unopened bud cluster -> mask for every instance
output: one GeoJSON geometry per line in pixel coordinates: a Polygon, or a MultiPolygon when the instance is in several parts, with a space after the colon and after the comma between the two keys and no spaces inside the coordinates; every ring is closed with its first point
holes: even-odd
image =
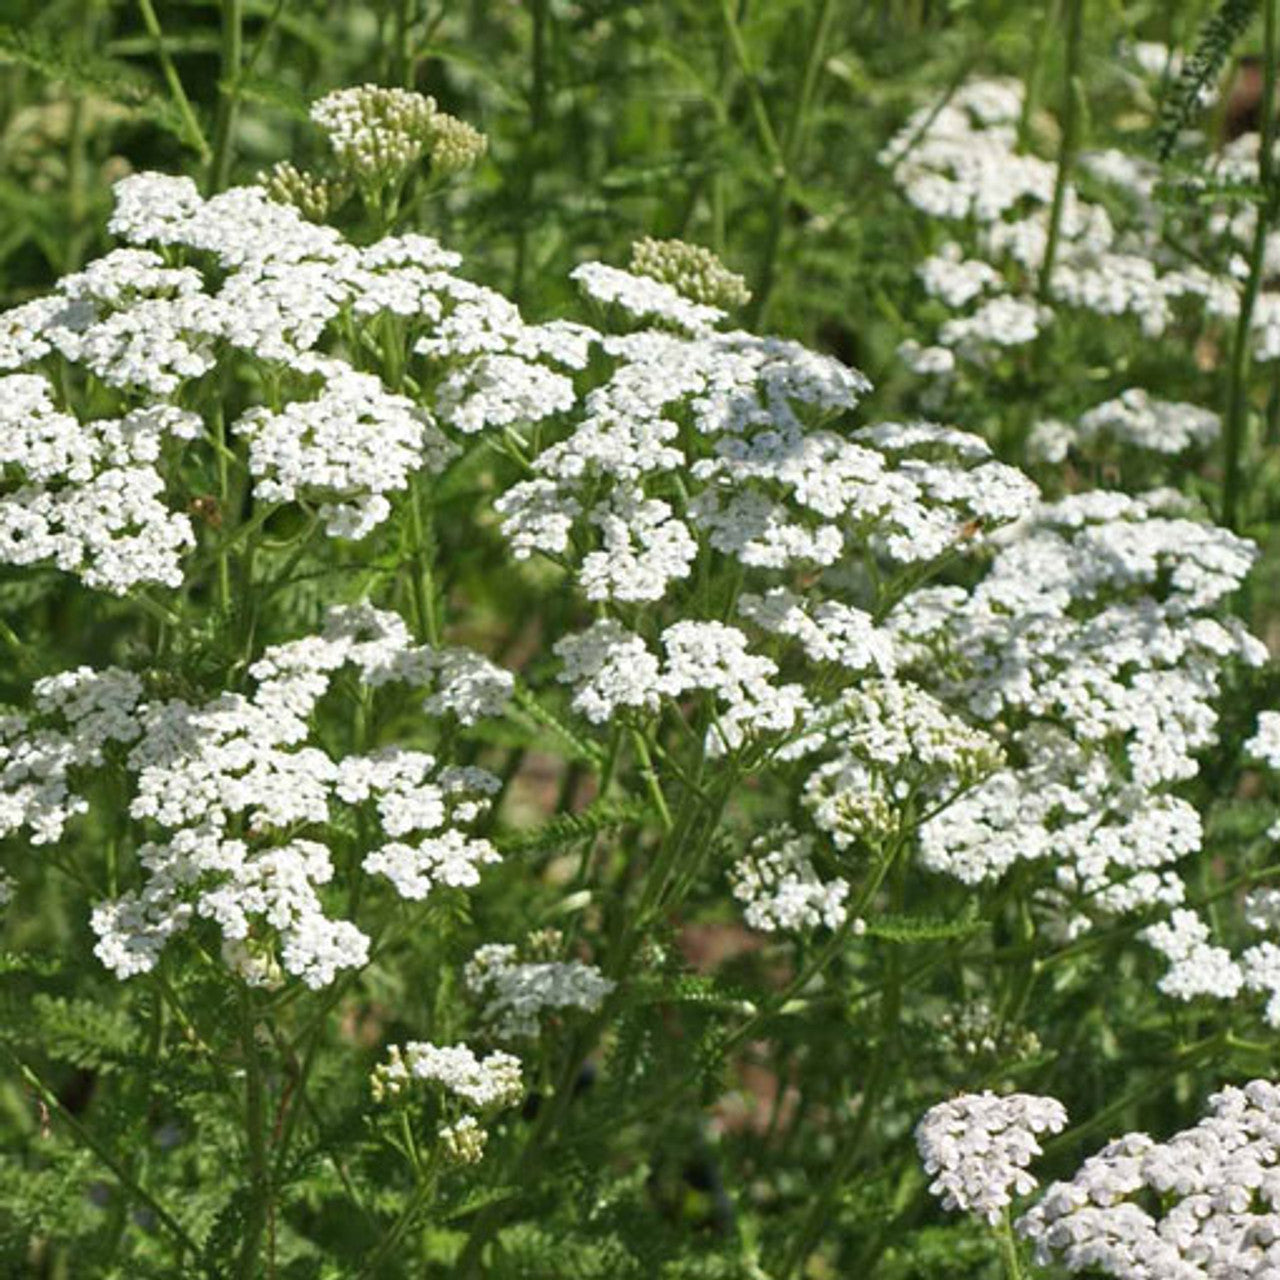
{"type": "Polygon", "coordinates": [[[712,250],[675,239],[662,240],[646,237],[632,244],[631,271],[669,284],[686,298],[698,303],[726,309],[745,305],[752,296],[743,277],[728,270],[712,250]]]}
{"type": "Polygon", "coordinates": [[[474,1165],[482,1160],[489,1135],[474,1116],[466,1115],[453,1124],[441,1128],[438,1135],[445,1161],[453,1165],[474,1165]]]}
{"type": "Polygon", "coordinates": [[[465,121],[443,112],[438,112],[433,119],[430,158],[433,173],[443,176],[452,175],[472,167],[484,156],[488,146],[488,139],[484,134],[465,121]]]}
{"type": "Polygon", "coordinates": [[[380,183],[406,170],[421,158],[430,145],[436,106],[433,98],[403,89],[364,85],[333,91],[311,105],[310,119],[325,132],[339,166],[361,182],[380,183]]]}
{"type": "Polygon", "coordinates": [[[281,204],[291,205],[310,221],[323,222],[344,202],[349,190],[346,184],[336,179],[323,177],[300,170],[289,161],[283,161],[259,175],[259,181],[271,199],[281,204]]]}
{"type": "Polygon", "coordinates": [[[958,1058],[983,1061],[999,1059],[1011,1062],[1023,1061],[1038,1054],[1041,1048],[1040,1040],[1034,1031],[1008,1022],[986,1001],[979,1000],[964,1004],[957,1009],[945,1011],[938,1020],[939,1033],[944,1047],[958,1058]]]}
{"type": "MultiPolygon", "coordinates": [[[[429,158],[434,174],[453,175],[474,165],[487,150],[487,137],[466,122],[438,110],[434,98],[404,89],[365,85],[334,91],[312,104],[311,120],[325,132],[340,172],[364,188],[379,187],[400,179],[423,158],[429,158]]],[[[291,198],[296,182],[283,178],[291,198]]],[[[304,188],[304,194],[314,198],[315,192],[304,188]]]]}

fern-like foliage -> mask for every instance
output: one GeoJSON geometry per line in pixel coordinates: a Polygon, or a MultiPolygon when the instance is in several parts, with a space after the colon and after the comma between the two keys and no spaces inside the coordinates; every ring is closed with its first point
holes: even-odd
{"type": "Polygon", "coordinates": [[[598,769],[603,762],[604,754],[600,747],[589,739],[584,737],[523,687],[518,687],[515,696],[516,705],[525,718],[532,723],[535,736],[539,730],[546,730],[554,735],[567,759],[585,762],[598,769]]]}
{"type": "Polygon", "coordinates": [[[20,1002],[6,1003],[5,1009],[9,1014],[1,1039],[37,1050],[50,1059],[76,1067],[104,1072],[118,1070],[134,1064],[139,1042],[137,1030],[126,1013],[91,999],[71,998],[40,993],[23,1002],[25,1009],[18,1013],[14,1007],[20,1002]]]}
{"type": "Polygon", "coordinates": [[[1180,134],[1198,110],[1203,90],[1214,82],[1238,40],[1242,37],[1258,9],[1258,0],[1222,0],[1217,9],[1204,25],[1194,50],[1186,59],[1180,74],[1171,86],[1162,106],[1157,136],[1158,154],[1163,161],[1172,153],[1180,134]]]}
{"type": "Polygon", "coordinates": [[[884,915],[866,925],[865,936],[902,944],[961,940],[987,928],[986,923],[972,914],[966,913],[957,918],[896,915],[884,915]]]}
{"type": "Polygon", "coordinates": [[[535,828],[508,832],[498,836],[495,842],[502,851],[508,853],[539,853],[559,850],[608,831],[643,822],[650,813],[648,806],[636,801],[596,802],[577,813],[562,814],[535,828]]]}
{"type": "Polygon", "coordinates": [[[103,98],[148,121],[184,142],[190,142],[188,127],[174,104],[145,77],[127,63],[60,42],[39,31],[20,31],[8,26],[0,26],[0,62],[20,65],[50,80],[61,83],[73,91],[103,98]]]}

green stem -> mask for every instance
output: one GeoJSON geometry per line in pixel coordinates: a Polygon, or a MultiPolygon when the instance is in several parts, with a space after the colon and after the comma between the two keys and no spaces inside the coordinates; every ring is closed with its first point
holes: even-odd
{"type": "Polygon", "coordinates": [[[532,0],[530,7],[532,24],[530,58],[529,131],[526,146],[529,154],[521,168],[520,190],[515,194],[519,211],[515,232],[514,299],[519,304],[523,298],[527,266],[530,228],[534,204],[534,190],[540,166],[541,151],[546,141],[545,121],[547,112],[548,85],[547,33],[549,16],[549,0],[532,0]]]}
{"type": "Polygon", "coordinates": [[[155,45],[163,76],[170,93],[181,116],[187,133],[187,140],[198,152],[202,160],[208,161],[211,156],[210,149],[164,42],[164,36],[151,0],[137,0],[145,26],[155,45]]]}
{"type": "Polygon", "coordinates": [[[252,74],[264,50],[269,39],[274,33],[278,25],[283,12],[286,0],[277,0],[266,22],[260,28],[249,56],[243,67],[242,76],[246,78],[252,74]]]}
{"type": "Polygon", "coordinates": [[[997,1234],[1006,1280],[1023,1280],[1023,1276],[1017,1240],[1014,1231],[1009,1210],[1006,1206],[1003,1212],[1001,1221],[997,1228],[997,1234]]]}
{"type": "MultiPolygon", "coordinates": [[[[218,438],[221,446],[216,452],[219,490],[219,512],[222,519],[226,520],[230,513],[230,488],[229,481],[227,429],[224,410],[220,404],[217,411],[218,438]]],[[[223,538],[218,549],[218,584],[219,612],[224,620],[229,616],[231,603],[231,586],[229,540],[223,538]]]]}
{"type": "MultiPolygon", "coordinates": [[[[148,1070],[132,1075],[125,1087],[126,1105],[138,1114],[145,1110],[149,1081],[157,1077],[164,1032],[163,997],[157,985],[152,996],[147,1052],[148,1070]]],[[[109,1274],[124,1241],[133,1199],[127,1192],[121,1195],[112,1207],[107,1234],[108,1243],[102,1265],[109,1274]]],[[[136,1180],[144,1158],[144,1151],[134,1151],[126,1160],[126,1167],[132,1179],[136,1180]]]]}
{"type": "Polygon", "coordinates": [[[631,733],[632,741],[641,763],[641,771],[651,798],[658,811],[665,832],[670,833],[673,828],[673,819],[663,793],[660,782],[656,774],[645,737],[640,731],[633,729],[631,733]]]}
{"type": "MultiPolygon", "coordinates": [[[[777,1274],[780,1280],[788,1280],[800,1271],[830,1220],[831,1211],[842,1186],[858,1160],[873,1110],[878,1104],[887,1072],[887,1055],[882,1038],[865,1081],[855,1126],[845,1146],[829,1172],[777,1274]]],[[[896,987],[892,998],[897,999],[896,987]]]]}
{"type": "Polygon", "coordinates": [[[1277,0],[1266,0],[1264,7],[1264,37],[1265,51],[1261,138],[1259,154],[1259,179],[1263,197],[1256,210],[1256,221],[1245,288],[1241,301],[1232,347],[1223,438],[1223,468],[1222,523],[1232,530],[1239,529],[1242,485],[1241,457],[1247,406],[1252,318],[1264,275],[1267,237],[1277,209],[1272,157],[1274,142],[1274,110],[1277,64],[1277,0]]]}
{"type": "Polygon", "coordinates": [[[222,189],[228,184],[233,150],[232,144],[238,113],[242,82],[243,27],[243,0],[222,0],[221,76],[213,153],[210,163],[208,184],[210,195],[222,189]]]}
{"type": "Polygon", "coordinates": [[[410,509],[412,552],[411,588],[419,643],[425,641],[436,647],[441,643],[440,627],[436,609],[436,591],[432,563],[434,552],[434,531],[423,511],[422,481],[419,473],[411,478],[410,509]]]}
{"type": "Polygon", "coordinates": [[[75,94],[72,99],[68,146],[67,179],[70,229],[63,266],[64,273],[74,272],[79,265],[86,232],[86,102],[83,94],[75,94]]]}
{"type": "MultiPolygon", "coordinates": [[[[801,1269],[825,1228],[841,1188],[860,1157],[873,1114],[889,1075],[889,1053],[898,1040],[903,986],[902,960],[898,948],[891,948],[888,956],[886,981],[880,1004],[879,1033],[869,1070],[865,1079],[856,1122],[843,1150],[837,1158],[778,1272],[779,1280],[787,1280],[801,1269]]],[[[899,838],[887,853],[851,911],[851,916],[863,909],[878,890],[890,868],[898,864],[898,856],[906,844],[905,838],[899,838]]],[[[900,871],[895,880],[895,906],[900,908],[904,880],[900,871]]]]}
{"type": "Polygon", "coordinates": [[[761,323],[774,286],[791,181],[807,130],[809,112],[835,11],[833,0],[822,0],[814,22],[806,63],[798,94],[782,146],[780,164],[777,169],[764,250],[747,316],[748,327],[755,328],[761,323]]]}
{"type": "Polygon", "coordinates": [[[435,1187],[434,1164],[435,1160],[433,1156],[422,1173],[419,1183],[406,1207],[375,1249],[365,1266],[358,1274],[357,1280],[372,1280],[382,1274],[381,1267],[413,1225],[415,1220],[430,1199],[435,1187]]]}
{"type": "Polygon", "coordinates": [[[1044,257],[1039,275],[1038,294],[1040,302],[1047,302],[1051,294],[1053,269],[1055,265],[1071,172],[1077,147],[1082,90],[1079,74],[1081,58],[1084,0],[1068,0],[1066,45],[1065,98],[1056,178],[1044,257]]]}
{"type": "Polygon", "coordinates": [[[245,1121],[248,1152],[248,1176],[250,1196],[236,1273],[240,1280],[251,1280],[257,1273],[261,1242],[270,1214],[270,1172],[268,1167],[264,1079],[257,1043],[252,993],[245,989],[241,999],[241,1040],[245,1061],[246,1082],[245,1097],[245,1121]]]}
{"type": "Polygon", "coordinates": [[[398,0],[395,18],[395,47],[393,51],[393,79],[406,88],[413,88],[413,64],[410,35],[413,21],[412,14],[413,0],[398,0]]]}
{"type": "Polygon", "coordinates": [[[1061,0],[1047,0],[1045,20],[1038,24],[1034,35],[1028,74],[1025,82],[1023,107],[1018,124],[1018,143],[1021,150],[1026,150],[1030,136],[1031,123],[1039,106],[1041,85],[1044,67],[1044,54],[1049,35],[1058,23],[1061,0]]]}
{"type": "Polygon", "coordinates": [[[785,159],[783,151],[771,122],[753,70],[738,19],[729,0],[721,0],[721,14],[733,52],[746,86],[757,131],[769,161],[775,171],[785,171],[785,159]]]}
{"type": "Polygon", "coordinates": [[[0,1050],[11,1062],[27,1084],[50,1110],[57,1112],[67,1127],[84,1146],[93,1153],[131,1195],[146,1205],[172,1236],[177,1247],[179,1259],[189,1254],[194,1258],[199,1256],[199,1249],[196,1243],[174,1216],[149,1192],[131,1176],[126,1167],[111,1154],[106,1148],[63,1104],[54,1091],[30,1068],[6,1047],[0,1046],[0,1050]]]}

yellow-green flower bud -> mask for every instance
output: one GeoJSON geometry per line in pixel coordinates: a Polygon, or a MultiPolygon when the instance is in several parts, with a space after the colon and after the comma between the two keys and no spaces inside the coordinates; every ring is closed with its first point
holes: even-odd
{"type": "Polygon", "coordinates": [[[454,174],[474,166],[485,153],[488,145],[487,137],[468,123],[445,113],[437,113],[432,122],[432,137],[430,153],[433,172],[442,175],[454,174]]]}
{"type": "Polygon", "coordinates": [[[433,98],[402,89],[367,85],[334,91],[311,105],[311,119],[326,133],[336,160],[343,172],[364,186],[376,185],[395,180],[417,162],[433,143],[436,106],[433,98]]]}
{"type": "Polygon", "coordinates": [[[266,190],[268,195],[278,203],[292,205],[311,221],[322,222],[345,200],[348,190],[344,184],[301,171],[288,161],[282,161],[258,175],[258,181],[266,190]]]}
{"type": "Polygon", "coordinates": [[[442,1128],[438,1134],[446,1162],[453,1165],[473,1165],[479,1163],[483,1156],[488,1136],[474,1116],[466,1115],[452,1125],[442,1128]]]}
{"type": "Polygon", "coordinates": [[[752,297],[743,277],[728,270],[714,253],[705,247],[689,244],[676,239],[660,240],[646,237],[633,244],[630,268],[633,273],[644,275],[670,285],[685,297],[700,304],[724,308],[730,308],[745,305],[752,297]]]}

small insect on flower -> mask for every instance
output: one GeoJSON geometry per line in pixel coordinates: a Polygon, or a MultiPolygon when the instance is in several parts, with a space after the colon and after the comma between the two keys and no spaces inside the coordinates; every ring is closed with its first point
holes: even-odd
{"type": "Polygon", "coordinates": [[[223,513],[218,499],[211,495],[197,495],[191,499],[188,505],[188,513],[211,529],[216,530],[221,529],[223,525],[223,513]]]}

